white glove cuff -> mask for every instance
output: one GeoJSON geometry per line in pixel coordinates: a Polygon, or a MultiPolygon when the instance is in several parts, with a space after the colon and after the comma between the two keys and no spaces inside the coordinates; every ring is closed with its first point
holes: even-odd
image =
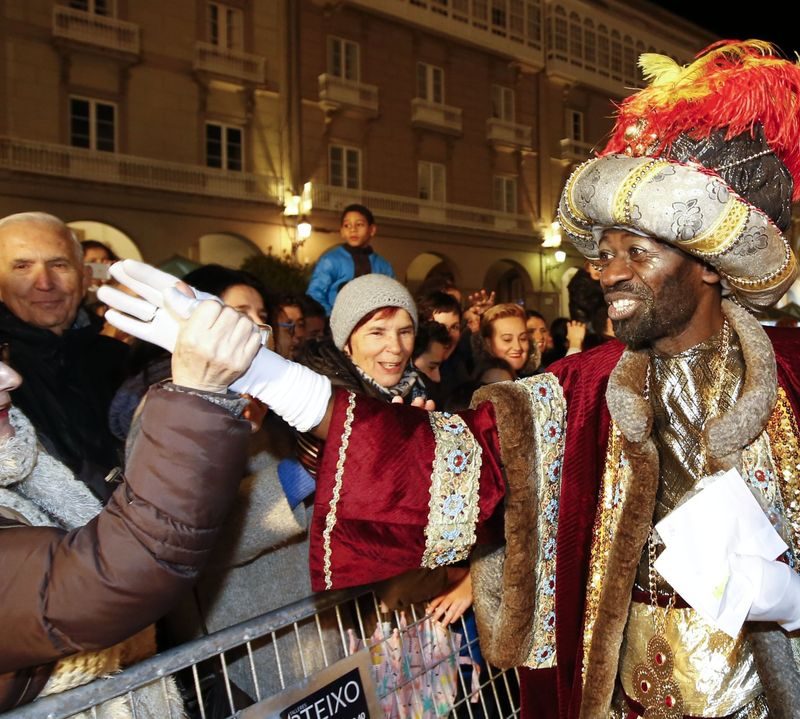
{"type": "Polygon", "coordinates": [[[302,432],[306,432],[320,424],[326,413],[332,390],[329,379],[304,366],[288,360],[265,348],[261,348],[246,373],[230,386],[232,390],[257,397],[292,426],[302,432]]]}
{"type": "Polygon", "coordinates": [[[755,597],[747,618],[754,621],[775,621],[788,631],[800,628],[800,576],[785,563],[777,561],[768,561],[756,556],[740,556],[734,555],[731,559],[731,566],[733,570],[744,574],[753,584],[756,590],[755,597]]]}

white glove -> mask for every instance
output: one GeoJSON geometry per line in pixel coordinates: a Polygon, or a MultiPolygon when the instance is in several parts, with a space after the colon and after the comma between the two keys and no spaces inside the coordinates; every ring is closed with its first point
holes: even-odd
{"type": "Polygon", "coordinates": [[[126,333],[157,345],[171,352],[174,348],[179,328],[178,320],[168,311],[164,311],[167,304],[179,317],[188,318],[200,300],[212,300],[221,303],[220,299],[213,295],[193,289],[195,300],[174,289],[178,278],[132,259],[113,264],[109,272],[114,278],[137,293],[143,300],[106,285],[100,287],[97,295],[99,300],[110,307],[105,316],[109,323],[126,333]]]}
{"type": "MultiPolygon", "coordinates": [[[[122,331],[171,351],[174,349],[179,326],[178,321],[169,310],[181,317],[188,318],[200,300],[211,299],[221,302],[215,296],[193,289],[196,299],[189,298],[175,289],[177,278],[136,260],[125,260],[111,266],[111,275],[122,284],[137,292],[143,299],[136,298],[108,286],[101,287],[97,297],[110,307],[105,316],[110,323],[122,331]]],[[[307,431],[319,424],[326,413],[331,394],[331,384],[327,378],[262,347],[245,374],[230,386],[234,391],[256,397],[300,431],[307,431]]]]}
{"type": "Polygon", "coordinates": [[[262,346],[246,373],[233,383],[229,388],[242,394],[248,394],[261,400],[289,424],[303,433],[319,425],[326,413],[332,390],[329,379],[300,364],[288,360],[262,346]]]}
{"type": "Polygon", "coordinates": [[[755,597],[746,620],[757,621],[775,621],[788,631],[793,631],[800,628],[800,576],[785,563],[777,561],[769,561],[757,556],[733,554],[730,558],[731,573],[740,573],[749,580],[755,589],[755,597]]]}

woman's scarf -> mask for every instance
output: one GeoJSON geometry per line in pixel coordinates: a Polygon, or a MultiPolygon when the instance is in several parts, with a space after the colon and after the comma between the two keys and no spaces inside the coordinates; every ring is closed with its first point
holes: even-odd
{"type": "MultiPolygon", "coordinates": [[[[358,366],[353,363],[355,369],[363,382],[372,388],[374,392],[388,401],[392,401],[393,397],[398,397],[414,399],[418,397],[425,397],[425,386],[416,368],[409,362],[399,382],[390,387],[384,387],[378,383],[358,366]]],[[[351,363],[353,361],[348,358],[351,363]]]]}

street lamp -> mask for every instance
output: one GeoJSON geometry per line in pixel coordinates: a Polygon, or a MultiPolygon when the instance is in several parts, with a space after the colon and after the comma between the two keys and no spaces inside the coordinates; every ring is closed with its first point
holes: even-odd
{"type": "Polygon", "coordinates": [[[560,247],[562,239],[559,222],[553,222],[543,231],[544,239],[542,247],[546,248],[551,248],[560,247]]]}
{"type": "Polygon", "coordinates": [[[312,207],[312,184],[308,182],[303,185],[302,195],[296,195],[287,190],[284,199],[284,215],[294,222],[287,227],[290,237],[292,258],[298,262],[298,250],[312,234],[313,228],[309,220],[312,207]]]}

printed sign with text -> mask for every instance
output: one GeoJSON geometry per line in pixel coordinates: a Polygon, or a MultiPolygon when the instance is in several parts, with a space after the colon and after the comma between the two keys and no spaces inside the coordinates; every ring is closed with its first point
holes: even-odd
{"type": "Polygon", "coordinates": [[[381,719],[383,714],[377,699],[371,668],[371,659],[368,651],[361,651],[317,673],[298,684],[243,710],[239,716],[243,719],[381,719]]]}

